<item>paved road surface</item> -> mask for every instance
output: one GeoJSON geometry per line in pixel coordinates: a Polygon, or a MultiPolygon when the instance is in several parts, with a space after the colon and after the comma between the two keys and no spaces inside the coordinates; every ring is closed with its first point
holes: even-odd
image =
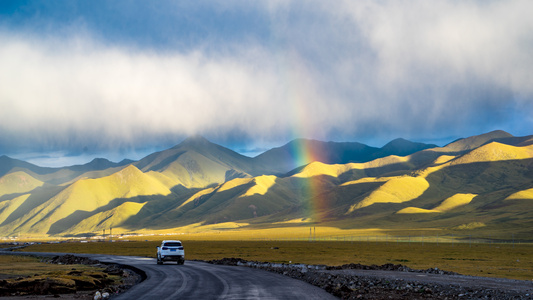
{"type": "Polygon", "coordinates": [[[261,270],[241,267],[214,265],[202,262],[186,261],[184,266],[173,263],[167,263],[158,266],[153,258],[117,256],[104,256],[98,255],[93,257],[103,262],[111,262],[130,265],[145,271],[147,275],[147,279],[133,287],[125,293],[113,299],[256,299],[337,299],[330,294],[319,288],[298,280],[292,279],[285,276],[261,270]]]}

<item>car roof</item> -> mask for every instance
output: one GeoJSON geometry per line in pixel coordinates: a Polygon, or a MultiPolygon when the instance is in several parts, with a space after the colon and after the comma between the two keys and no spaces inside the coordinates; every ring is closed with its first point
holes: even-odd
{"type": "Polygon", "coordinates": [[[164,240],[162,241],[163,243],[170,242],[177,242],[181,243],[181,241],[179,240],[164,240]]]}

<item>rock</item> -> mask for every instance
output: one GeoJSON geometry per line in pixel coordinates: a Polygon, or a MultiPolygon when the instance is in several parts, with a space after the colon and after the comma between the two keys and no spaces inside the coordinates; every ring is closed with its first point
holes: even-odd
{"type": "Polygon", "coordinates": [[[101,262],[85,257],[81,257],[68,254],[66,255],[53,257],[50,261],[50,263],[59,264],[80,264],[91,265],[98,264],[101,262]]]}
{"type": "Polygon", "coordinates": [[[112,275],[122,276],[124,273],[124,271],[120,268],[115,265],[109,265],[103,272],[107,274],[112,275]]]}
{"type": "Polygon", "coordinates": [[[98,291],[96,291],[95,296],[94,294],[93,300],[101,300],[102,298],[102,296],[100,292],[98,291]]]}

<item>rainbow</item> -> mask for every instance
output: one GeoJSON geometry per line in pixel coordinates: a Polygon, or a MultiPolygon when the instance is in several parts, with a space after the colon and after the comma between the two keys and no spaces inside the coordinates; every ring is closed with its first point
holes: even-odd
{"type": "MultiPolygon", "coordinates": [[[[307,217],[314,222],[321,222],[323,219],[323,214],[326,210],[328,206],[327,200],[324,194],[325,188],[324,183],[321,179],[321,176],[313,176],[315,177],[304,178],[300,178],[302,191],[299,200],[305,204],[307,217]]],[[[292,143],[292,153],[295,158],[295,163],[296,167],[303,166],[315,161],[321,161],[321,157],[320,149],[315,148],[309,140],[299,139],[292,143]]]]}
{"type": "MultiPolygon", "coordinates": [[[[290,114],[292,122],[291,127],[293,140],[291,152],[294,162],[293,169],[303,166],[315,161],[322,161],[323,155],[320,150],[313,146],[313,142],[305,139],[314,136],[317,131],[316,125],[309,116],[312,115],[307,99],[310,92],[308,86],[304,85],[305,79],[303,75],[309,73],[305,66],[299,58],[291,55],[290,57],[278,57],[282,62],[285,81],[290,114]]],[[[300,202],[304,203],[307,208],[306,214],[308,218],[316,222],[322,221],[322,214],[326,209],[328,205],[324,195],[324,184],[320,176],[306,178],[299,178],[301,184],[300,202]]]]}
{"type": "MultiPolygon", "coordinates": [[[[310,121],[307,117],[306,105],[300,97],[294,97],[292,102],[294,106],[293,108],[295,117],[292,132],[294,139],[292,146],[291,153],[294,158],[294,165],[292,169],[303,166],[316,161],[323,161],[324,156],[322,152],[313,141],[302,138],[312,136],[313,131],[311,129],[314,125],[306,123],[310,121]]],[[[307,209],[306,214],[308,218],[315,222],[322,222],[322,213],[327,209],[327,202],[324,196],[324,187],[320,176],[306,178],[301,178],[302,182],[302,190],[299,201],[304,203],[307,209]]]]}

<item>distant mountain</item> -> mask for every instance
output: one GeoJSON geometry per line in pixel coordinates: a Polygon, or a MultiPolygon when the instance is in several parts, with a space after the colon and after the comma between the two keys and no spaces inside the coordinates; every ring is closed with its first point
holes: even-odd
{"type": "Polygon", "coordinates": [[[359,143],[340,143],[309,140],[295,140],[281,147],[272,149],[254,158],[247,157],[197,136],[189,138],[172,148],[152,154],[136,162],[126,161],[114,163],[104,159],[97,159],[84,165],[61,168],[42,168],[3,156],[0,160],[0,235],[44,236],[49,235],[92,235],[113,227],[114,233],[227,223],[231,226],[264,227],[275,228],[284,224],[318,225],[347,228],[379,228],[386,230],[438,229],[443,232],[488,234],[504,238],[511,231],[519,238],[530,238],[533,226],[533,136],[515,137],[503,131],[493,132],[461,139],[442,147],[396,139],[381,148],[370,147],[359,143]]]}
{"type": "Polygon", "coordinates": [[[51,168],[40,167],[24,161],[16,159],[11,158],[3,154],[0,158],[0,177],[12,171],[23,170],[28,170],[35,173],[40,174],[46,174],[54,172],[57,169],[51,168]]]}
{"type": "Polygon", "coordinates": [[[114,168],[119,168],[134,162],[130,160],[124,160],[118,163],[115,163],[103,158],[97,158],[86,164],[70,166],[60,168],[42,167],[20,160],[14,159],[4,155],[0,157],[0,177],[13,172],[22,171],[44,182],[55,184],[59,184],[67,182],[85,174],[87,177],[95,177],[102,176],[104,173],[96,171],[103,171],[108,175],[105,170],[110,170],[114,168]],[[86,174],[91,172],[98,172],[92,176],[86,174]]]}
{"type": "Polygon", "coordinates": [[[227,181],[234,178],[249,177],[262,174],[265,170],[251,158],[242,155],[224,147],[215,144],[200,136],[195,136],[185,140],[173,148],[152,154],[134,163],[134,165],[144,172],[152,171],[161,173],[182,186],[189,188],[203,187],[227,181]]]}
{"type": "Polygon", "coordinates": [[[373,158],[379,158],[389,156],[389,155],[406,156],[422,150],[439,147],[437,145],[431,144],[419,143],[413,142],[400,138],[398,138],[388,143],[376,152],[373,158]]]}
{"type": "Polygon", "coordinates": [[[466,138],[459,139],[445,146],[444,148],[451,151],[465,151],[474,149],[492,141],[499,140],[510,140],[516,137],[504,131],[500,130],[496,130],[491,132],[479,135],[466,138]]]}
{"type": "Polygon", "coordinates": [[[269,150],[253,159],[264,165],[268,165],[279,172],[284,173],[314,161],[330,164],[344,164],[354,162],[367,162],[375,159],[392,155],[405,156],[425,149],[437,147],[436,145],[411,142],[404,139],[397,139],[390,142],[381,148],[372,147],[356,142],[323,142],[314,140],[296,139],[283,146],[269,150]]]}
{"type": "Polygon", "coordinates": [[[16,171],[0,177],[0,197],[6,195],[12,194],[25,193],[31,191],[36,188],[41,186],[45,183],[41,181],[24,172],[20,171],[16,171]]]}
{"type": "Polygon", "coordinates": [[[91,161],[91,162],[81,165],[76,165],[68,167],[66,167],[67,169],[78,172],[85,172],[103,170],[111,168],[121,167],[135,162],[132,160],[125,159],[118,163],[112,162],[104,158],[96,158],[91,161]]]}

